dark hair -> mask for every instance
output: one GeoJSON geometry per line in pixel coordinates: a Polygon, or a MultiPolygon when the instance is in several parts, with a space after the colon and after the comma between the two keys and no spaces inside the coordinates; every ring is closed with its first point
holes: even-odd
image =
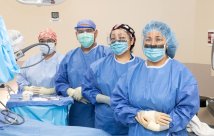
{"type": "Polygon", "coordinates": [[[120,25],[115,25],[112,29],[110,34],[110,38],[111,36],[112,31],[116,30],[117,29],[122,29],[129,33],[132,39],[133,37],[134,39],[134,41],[130,48],[131,53],[133,48],[134,48],[136,40],[135,34],[135,30],[134,32],[133,27],[132,29],[129,25],[125,24],[118,24],[120,25]]]}

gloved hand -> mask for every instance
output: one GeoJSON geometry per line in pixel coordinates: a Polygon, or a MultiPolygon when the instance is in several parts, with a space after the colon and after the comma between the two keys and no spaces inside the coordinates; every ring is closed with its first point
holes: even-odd
{"type": "Polygon", "coordinates": [[[84,98],[83,98],[79,101],[85,104],[86,104],[90,103],[84,98]]]}
{"type": "Polygon", "coordinates": [[[96,99],[97,103],[104,103],[110,106],[110,97],[102,94],[97,94],[96,99]]]}
{"type": "Polygon", "coordinates": [[[33,91],[35,87],[36,86],[24,86],[23,89],[23,91],[29,91],[33,92],[33,91]]]}
{"type": "Polygon", "coordinates": [[[77,101],[79,101],[83,98],[82,95],[82,91],[81,87],[79,87],[74,89],[72,88],[67,89],[67,94],[73,98],[77,101]]]}
{"type": "Polygon", "coordinates": [[[169,115],[161,112],[153,111],[142,111],[144,110],[140,111],[140,115],[141,113],[142,115],[143,116],[145,120],[150,121],[148,122],[152,121],[160,125],[164,126],[169,125],[169,124],[172,120],[169,115]]]}
{"type": "Polygon", "coordinates": [[[53,88],[38,87],[36,86],[24,86],[24,91],[30,91],[34,93],[32,94],[43,94],[47,95],[55,93],[55,89],[53,88]]]}
{"type": "Polygon", "coordinates": [[[33,96],[33,92],[29,91],[23,91],[22,96],[22,100],[26,101],[31,100],[32,96],[33,96]]]}
{"type": "Polygon", "coordinates": [[[33,91],[34,94],[42,94],[47,95],[54,94],[55,93],[55,89],[53,88],[37,87],[33,87],[34,90],[33,91]]]}
{"type": "Polygon", "coordinates": [[[169,125],[162,126],[162,125],[155,123],[155,121],[153,119],[149,118],[149,121],[145,119],[143,114],[141,113],[143,112],[138,112],[136,117],[135,118],[139,123],[147,129],[151,130],[152,131],[158,131],[156,132],[161,131],[163,131],[169,129],[169,125]]]}

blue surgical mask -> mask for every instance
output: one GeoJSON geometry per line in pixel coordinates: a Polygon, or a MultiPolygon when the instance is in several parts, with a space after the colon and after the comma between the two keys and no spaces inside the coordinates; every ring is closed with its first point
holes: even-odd
{"type": "Polygon", "coordinates": [[[78,40],[83,48],[88,48],[92,46],[94,42],[94,34],[93,33],[89,33],[83,32],[85,33],[81,33],[77,35],[78,40]]]}
{"type": "Polygon", "coordinates": [[[144,48],[144,54],[147,58],[149,60],[153,62],[158,62],[159,61],[164,57],[165,53],[165,48],[144,48]]]}
{"type": "Polygon", "coordinates": [[[49,53],[48,52],[49,48],[48,47],[44,45],[40,45],[40,52],[41,50],[42,54],[45,54],[46,56],[46,54],[50,54],[54,52],[56,50],[55,45],[56,44],[52,42],[48,42],[43,44],[47,44],[50,48],[50,49],[49,53]]]}
{"type": "Polygon", "coordinates": [[[122,54],[128,50],[128,43],[123,41],[117,41],[113,43],[110,45],[110,47],[113,53],[117,55],[121,55],[122,54]]]}

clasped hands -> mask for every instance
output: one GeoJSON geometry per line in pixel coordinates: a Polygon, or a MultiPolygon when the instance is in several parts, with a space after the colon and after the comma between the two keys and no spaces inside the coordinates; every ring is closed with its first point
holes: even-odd
{"type": "Polygon", "coordinates": [[[145,128],[150,130],[153,131],[163,131],[169,129],[169,124],[172,120],[169,115],[161,112],[153,111],[144,111],[142,110],[138,112],[135,118],[139,124],[140,124],[145,127],[145,128]]]}

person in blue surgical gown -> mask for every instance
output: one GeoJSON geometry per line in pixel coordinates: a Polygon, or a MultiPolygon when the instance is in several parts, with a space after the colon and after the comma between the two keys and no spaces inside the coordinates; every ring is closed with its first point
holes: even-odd
{"type": "Polygon", "coordinates": [[[95,128],[102,129],[109,133],[113,135],[118,135],[122,136],[128,135],[128,127],[122,124],[114,119],[113,111],[110,106],[110,97],[115,86],[120,76],[126,72],[127,72],[130,67],[144,60],[134,56],[131,52],[135,44],[135,33],[133,29],[128,25],[124,24],[114,25],[110,34],[110,47],[112,50],[113,54],[99,60],[93,63],[90,67],[84,78],[82,88],[83,86],[83,96],[90,102],[95,105],[95,128]]]}
{"type": "Polygon", "coordinates": [[[46,46],[42,45],[39,45],[40,50],[39,54],[32,57],[25,62],[23,66],[28,66],[36,63],[42,59],[42,58],[46,57],[43,61],[36,65],[28,68],[22,69],[20,74],[17,75],[18,91],[18,93],[22,93],[24,91],[30,91],[34,93],[35,94],[54,94],[55,92],[55,88],[54,79],[57,71],[62,60],[64,56],[56,52],[57,36],[55,32],[49,28],[48,28],[43,31],[39,33],[38,39],[40,43],[44,43],[49,45],[50,49],[50,51],[46,46]]]}
{"type": "Polygon", "coordinates": [[[143,51],[148,60],[142,62],[133,67],[124,75],[120,78],[112,94],[111,105],[114,110],[116,119],[120,121],[124,124],[129,124],[129,136],[166,136],[170,135],[187,136],[186,126],[199,109],[199,102],[198,85],[196,80],[190,71],[182,64],[174,59],[177,46],[175,36],[169,26],[162,22],[156,21],[152,21],[147,24],[143,30],[143,51]]]}
{"type": "Polygon", "coordinates": [[[6,26],[4,22],[4,20],[2,16],[0,16],[0,64],[0,85],[3,85],[0,87],[6,87],[1,83],[6,83],[14,79],[15,75],[20,72],[20,69],[17,63],[16,62],[13,52],[13,50],[11,46],[10,40],[7,31],[6,26]]]}
{"type": "Polygon", "coordinates": [[[102,45],[98,45],[96,42],[98,31],[95,24],[92,20],[87,19],[83,19],[78,22],[75,28],[77,38],[81,46],[67,53],[61,64],[55,80],[56,86],[56,90],[59,95],[68,96],[72,97],[75,100],[73,105],[71,106],[69,114],[69,125],[73,126],[77,126],[94,127],[94,106],[83,98],[82,93],[82,87],[81,89],[84,74],[88,69],[91,63],[103,57],[107,56],[111,54],[111,50],[109,48],[102,45]]]}

